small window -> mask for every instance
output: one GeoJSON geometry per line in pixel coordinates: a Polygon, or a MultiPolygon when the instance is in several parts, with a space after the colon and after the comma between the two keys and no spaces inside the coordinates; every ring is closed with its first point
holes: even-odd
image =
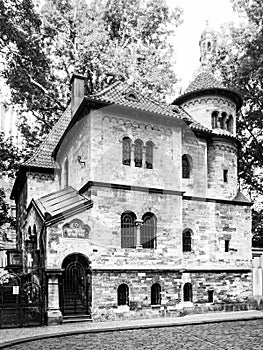
{"type": "Polygon", "coordinates": [[[218,127],[218,113],[217,111],[213,111],[212,113],[212,117],[211,121],[212,127],[213,129],[218,127]]]}
{"type": "Polygon", "coordinates": [[[127,137],[124,137],[122,143],[122,153],[123,151],[122,157],[122,161],[123,165],[127,165],[130,166],[131,162],[131,139],[127,137]]]}
{"type": "Polygon", "coordinates": [[[214,291],[212,290],[208,290],[208,302],[211,303],[213,302],[213,297],[214,291]]]}
{"type": "Polygon", "coordinates": [[[221,126],[220,124],[221,129],[227,129],[226,124],[227,115],[226,112],[223,112],[221,115],[221,126]]]}
{"type": "Polygon", "coordinates": [[[233,117],[231,114],[228,118],[227,122],[226,123],[227,130],[232,133],[233,133],[233,117]]]}
{"type": "Polygon", "coordinates": [[[190,229],[187,229],[183,231],[183,248],[182,246],[183,252],[191,252],[191,233],[192,233],[190,229]]]}
{"type": "Polygon", "coordinates": [[[211,43],[212,42],[208,41],[207,46],[208,51],[211,51],[211,43]]]}
{"type": "Polygon", "coordinates": [[[225,252],[229,252],[229,248],[230,240],[226,239],[225,242],[225,252]]]}
{"type": "Polygon", "coordinates": [[[135,248],[136,243],[135,242],[135,223],[136,217],[134,213],[132,212],[126,212],[122,214],[121,219],[121,248],[135,248]]]}
{"type": "Polygon", "coordinates": [[[149,141],[147,142],[146,143],[146,155],[145,153],[146,159],[146,168],[148,169],[152,169],[153,167],[153,143],[149,141]]]}
{"type": "Polygon", "coordinates": [[[129,305],[129,289],[127,285],[126,284],[122,284],[118,287],[117,294],[117,300],[118,306],[127,305],[129,305]]]}
{"type": "Polygon", "coordinates": [[[141,226],[141,243],[143,248],[156,248],[156,218],[154,214],[150,213],[147,213],[142,216],[143,223],[141,226]]]}
{"type": "Polygon", "coordinates": [[[151,305],[160,305],[161,303],[161,286],[157,283],[156,283],[152,285],[151,290],[151,305]]]}
{"type": "Polygon", "coordinates": [[[142,160],[143,146],[143,142],[140,140],[136,140],[135,142],[134,159],[135,167],[142,167],[142,160]]]}
{"type": "Polygon", "coordinates": [[[227,183],[228,181],[228,171],[229,170],[225,169],[223,171],[223,179],[224,183],[227,183]]]}
{"type": "Polygon", "coordinates": [[[188,155],[184,154],[182,157],[182,178],[190,178],[191,173],[191,169],[190,158],[188,155]]]}
{"type": "Polygon", "coordinates": [[[68,172],[68,168],[69,168],[68,164],[68,160],[67,158],[64,164],[64,187],[68,187],[68,176],[69,178],[68,172]]]}
{"type": "Polygon", "coordinates": [[[183,290],[183,298],[184,302],[190,302],[188,301],[192,302],[192,284],[190,283],[185,283],[183,290]]]}

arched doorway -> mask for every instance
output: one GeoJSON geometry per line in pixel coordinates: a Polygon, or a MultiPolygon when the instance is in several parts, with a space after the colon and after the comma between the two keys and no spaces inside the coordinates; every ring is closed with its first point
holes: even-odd
{"type": "Polygon", "coordinates": [[[60,291],[60,305],[63,315],[74,315],[81,314],[90,315],[91,299],[91,276],[90,263],[88,259],[84,256],[80,254],[72,254],[65,258],[62,264],[63,273],[62,274],[62,281],[60,291]]]}

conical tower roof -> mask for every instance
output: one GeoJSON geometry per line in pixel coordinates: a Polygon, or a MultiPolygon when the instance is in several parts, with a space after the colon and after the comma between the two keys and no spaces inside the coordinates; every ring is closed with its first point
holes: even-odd
{"type": "Polygon", "coordinates": [[[239,110],[242,104],[242,99],[239,93],[233,90],[226,88],[210,71],[206,70],[202,70],[194,79],[189,85],[185,91],[184,94],[175,99],[172,104],[180,105],[188,100],[193,99],[191,98],[207,95],[216,95],[228,97],[233,100],[236,105],[237,110],[239,110]]]}

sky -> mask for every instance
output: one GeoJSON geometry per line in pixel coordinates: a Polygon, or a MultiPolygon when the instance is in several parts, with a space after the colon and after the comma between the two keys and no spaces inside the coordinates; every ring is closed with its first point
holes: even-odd
{"type": "Polygon", "coordinates": [[[179,84],[183,90],[187,87],[192,78],[195,71],[199,66],[200,51],[199,50],[199,41],[201,33],[206,28],[206,21],[208,20],[210,28],[217,30],[220,29],[220,25],[226,22],[234,21],[236,24],[238,21],[238,15],[233,12],[230,0],[167,0],[167,3],[172,7],[178,5],[184,10],[183,19],[183,23],[176,30],[175,42],[176,60],[176,70],[177,76],[181,81],[179,84]]]}

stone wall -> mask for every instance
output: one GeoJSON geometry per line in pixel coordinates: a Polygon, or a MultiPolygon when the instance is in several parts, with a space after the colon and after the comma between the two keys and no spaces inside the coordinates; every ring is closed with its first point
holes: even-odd
{"type": "Polygon", "coordinates": [[[159,317],[164,316],[179,316],[185,312],[202,312],[226,310],[225,304],[236,305],[240,307],[235,310],[248,308],[248,301],[251,296],[252,281],[251,272],[200,272],[185,273],[180,271],[145,271],[139,270],[127,271],[93,271],[92,280],[92,319],[102,321],[110,319],[159,317]],[[129,305],[118,306],[117,299],[117,294],[118,286],[125,283],[129,289],[129,305]],[[151,305],[151,287],[154,283],[158,283],[161,287],[161,305],[151,305]],[[183,302],[183,287],[185,282],[192,283],[193,297],[192,303],[183,302]],[[213,290],[213,302],[208,304],[208,290],[213,290]]]}
{"type": "Polygon", "coordinates": [[[208,186],[207,193],[208,197],[220,199],[233,199],[237,192],[237,148],[234,142],[226,140],[213,138],[213,140],[208,144],[207,165],[208,180],[207,185],[208,186]],[[228,171],[227,172],[227,179],[224,179],[224,170],[228,171]]]}

